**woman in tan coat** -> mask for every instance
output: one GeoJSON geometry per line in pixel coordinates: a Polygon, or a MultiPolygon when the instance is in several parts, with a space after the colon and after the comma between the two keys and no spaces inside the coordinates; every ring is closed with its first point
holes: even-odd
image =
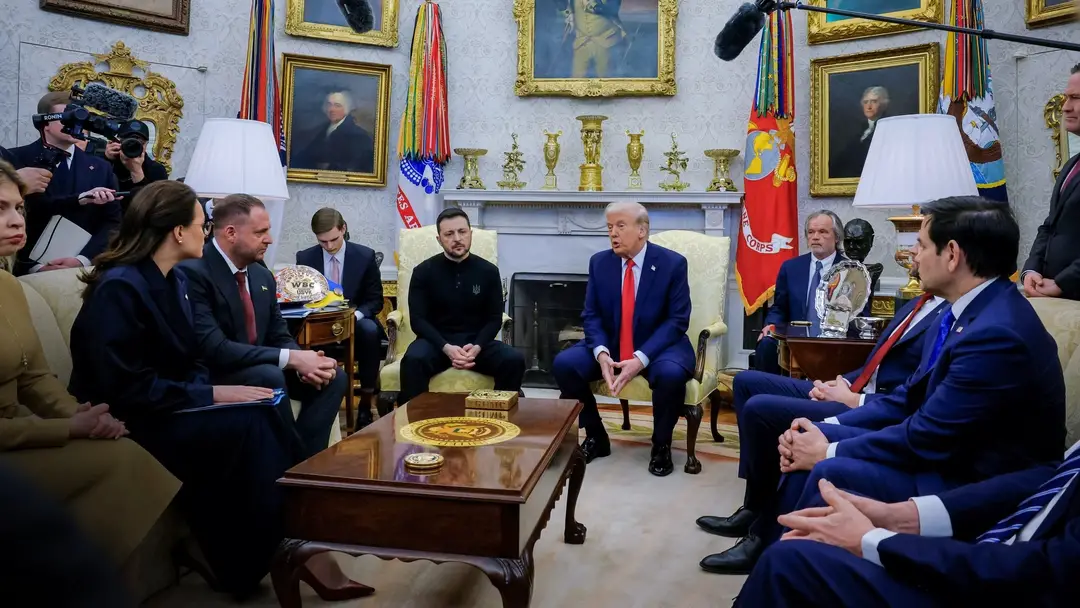
{"type": "MultiPolygon", "coordinates": [[[[0,270],[0,385],[0,463],[21,472],[42,489],[68,507],[87,535],[111,556],[117,568],[121,567],[171,502],[181,485],[178,480],[136,443],[123,437],[127,432],[125,426],[110,415],[106,404],[79,404],[50,371],[31,318],[29,308],[19,281],[6,271],[0,270]]],[[[0,260],[14,255],[26,242],[21,182],[12,166],[0,160],[0,260]]]]}

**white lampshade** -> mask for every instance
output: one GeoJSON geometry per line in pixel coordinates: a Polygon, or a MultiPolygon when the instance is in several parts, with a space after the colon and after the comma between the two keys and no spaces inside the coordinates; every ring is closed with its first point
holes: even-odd
{"type": "Polygon", "coordinates": [[[978,195],[978,189],[955,117],[942,114],[917,114],[884,118],[877,123],[853,203],[853,207],[911,207],[949,196],[978,195]]]}
{"type": "Polygon", "coordinates": [[[185,182],[201,197],[219,198],[236,193],[249,194],[265,202],[269,200],[288,200],[289,194],[279,154],[278,143],[269,124],[259,121],[223,118],[210,118],[205,120],[185,177],[185,182]]]}

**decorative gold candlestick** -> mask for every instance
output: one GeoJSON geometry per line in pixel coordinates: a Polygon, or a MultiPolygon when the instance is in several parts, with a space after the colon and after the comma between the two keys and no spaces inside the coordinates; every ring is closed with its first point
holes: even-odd
{"type": "Polygon", "coordinates": [[[457,148],[453,152],[463,157],[465,162],[464,172],[462,177],[456,189],[486,189],[479,175],[478,166],[478,159],[487,153],[487,149],[457,148]]]}
{"type": "Polygon", "coordinates": [[[518,174],[524,170],[525,163],[517,141],[518,137],[517,133],[512,133],[512,139],[513,141],[511,151],[504,153],[505,159],[503,167],[503,181],[496,182],[500,188],[512,190],[521,190],[526,184],[518,179],[518,174]]]}
{"type": "Polygon", "coordinates": [[[554,171],[560,154],[561,147],[558,141],[559,136],[563,133],[560,129],[557,133],[550,133],[546,130],[543,131],[547,139],[543,148],[545,164],[548,170],[545,176],[545,183],[542,190],[558,190],[557,181],[557,177],[554,171]]]}
{"type": "Polygon", "coordinates": [[[714,160],[714,173],[712,181],[706,191],[711,192],[736,192],[738,191],[733,181],[729,176],[730,166],[730,161],[737,157],[741,151],[734,149],[711,149],[703,151],[706,156],[714,160]]]}
{"type": "Polygon", "coordinates": [[[640,138],[646,133],[642,130],[641,132],[636,134],[626,131],[627,136],[629,136],[630,140],[626,148],[628,160],[631,170],[627,190],[642,190],[642,179],[638,171],[642,162],[644,148],[640,138]]]}
{"type": "Polygon", "coordinates": [[[603,167],[599,164],[601,156],[602,132],[602,122],[609,117],[597,115],[583,115],[575,118],[582,122],[581,135],[584,148],[585,163],[580,166],[579,191],[603,191],[602,172],[603,167]]]}
{"type": "Polygon", "coordinates": [[[686,170],[688,162],[688,158],[678,147],[676,139],[676,135],[672,132],[671,136],[672,146],[670,151],[663,153],[667,159],[667,163],[660,167],[660,171],[668,173],[672,176],[672,180],[668,182],[662,182],[658,184],[661,189],[665,191],[682,191],[688,188],[691,184],[681,181],[681,173],[686,170]]]}

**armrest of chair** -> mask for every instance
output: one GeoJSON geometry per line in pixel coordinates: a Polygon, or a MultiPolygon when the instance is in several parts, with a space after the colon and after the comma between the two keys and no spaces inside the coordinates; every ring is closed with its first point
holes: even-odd
{"type": "Polygon", "coordinates": [[[511,346],[513,345],[513,335],[512,331],[513,325],[513,319],[507,314],[503,312],[502,319],[502,327],[501,325],[502,340],[506,345],[511,346]]]}
{"type": "Polygon", "coordinates": [[[696,367],[694,376],[697,381],[702,381],[705,370],[717,371],[719,367],[718,356],[718,342],[727,330],[726,324],[719,320],[701,330],[698,339],[696,358],[696,367]]]}
{"type": "Polygon", "coordinates": [[[388,315],[386,321],[386,332],[388,340],[388,344],[387,353],[385,361],[387,365],[394,362],[399,328],[404,324],[404,314],[399,310],[393,310],[388,315]]]}

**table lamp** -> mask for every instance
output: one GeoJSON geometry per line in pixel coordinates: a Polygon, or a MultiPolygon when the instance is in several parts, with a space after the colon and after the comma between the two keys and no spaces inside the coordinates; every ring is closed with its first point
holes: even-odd
{"type": "Polygon", "coordinates": [[[978,196],[978,190],[959,128],[954,117],[942,114],[916,114],[879,119],[877,123],[853,203],[855,208],[911,208],[911,215],[889,217],[897,231],[897,249],[893,259],[908,272],[909,282],[899,290],[901,299],[917,298],[922,292],[918,279],[912,276],[913,256],[910,251],[916,242],[922,221],[918,206],[924,203],[951,196],[978,196]]]}
{"type": "Polygon", "coordinates": [[[242,193],[256,197],[265,204],[271,219],[271,232],[274,242],[268,249],[265,257],[266,265],[271,268],[283,220],[283,204],[289,197],[284,168],[281,163],[278,145],[270,125],[260,121],[225,118],[207,118],[204,123],[185,176],[185,182],[201,197],[222,198],[231,194],[242,193]]]}

